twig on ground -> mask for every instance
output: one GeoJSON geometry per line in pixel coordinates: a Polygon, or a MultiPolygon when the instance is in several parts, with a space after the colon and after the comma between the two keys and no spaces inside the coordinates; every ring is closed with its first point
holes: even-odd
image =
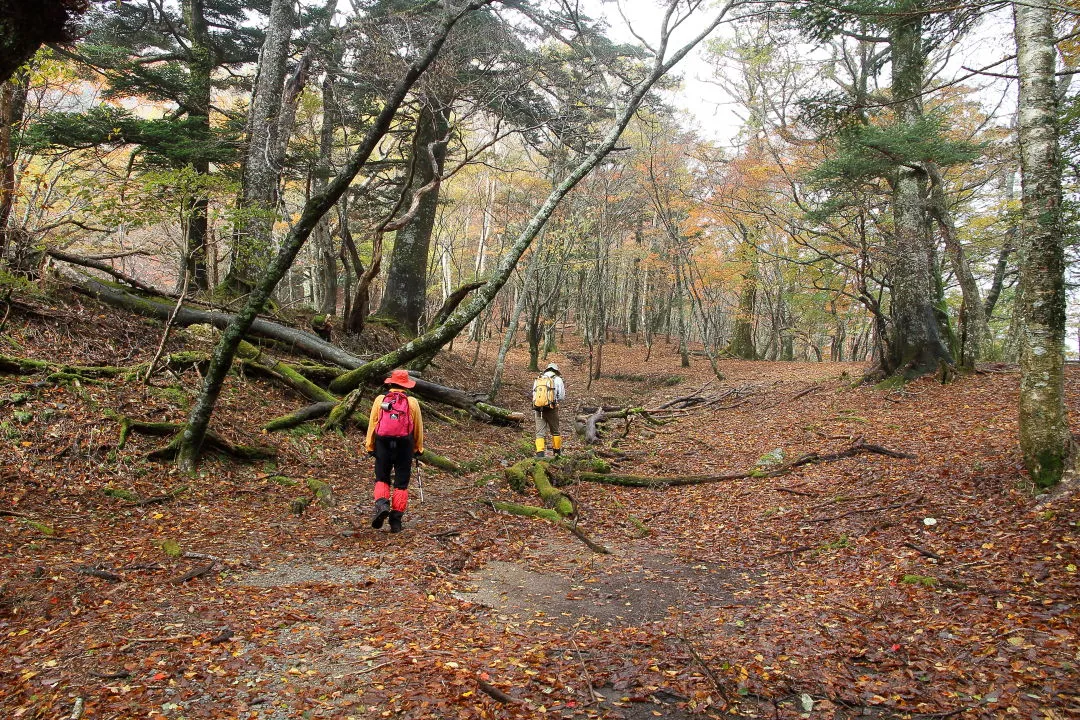
{"type": "Polygon", "coordinates": [[[685,638],[681,638],[695,660],[710,679],[716,689],[723,699],[726,705],[731,706],[731,701],[725,688],[713,671],[711,667],[702,659],[691,642],[685,638]]]}
{"type": "Polygon", "coordinates": [[[511,696],[494,686],[481,679],[477,679],[479,689],[500,703],[519,704],[524,702],[511,696]]]}
{"type": "Polygon", "coordinates": [[[573,646],[582,669],[583,676],[589,689],[589,696],[590,700],[587,706],[597,702],[597,695],[585,662],[573,636],[571,636],[570,641],[573,646]]]}
{"type": "Polygon", "coordinates": [[[931,551],[910,542],[904,542],[903,546],[907,547],[914,550],[927,557],[940,561],[944,559],[943,557],[931,551]]]}
{"type": "Polygon", "coordinates": [[[212,569],[215,563],[211,562],[203,566],[197,567],[180,576],[167,581],[171,584],[181,584],[189,580],[207,573],[212,569]]]}
{"type": "Polygon", "coordinates": [[[85,566],[75,567],[75,572],[107,580],[111,582],[119,582],[123,580],[122,576],[112,572],[91,567],[85,566]]]}
{"type": "Polygon", "coordinates": [[[896,509],[910,505],[919,500],[921,496],[912,501],[898,503],[886,506],[862,509],[856,509],[843,513],[839,515],[821,518],[811,518],[809,522],[826,522],[843,518],[856,514],[877,512],[896,509]]]}

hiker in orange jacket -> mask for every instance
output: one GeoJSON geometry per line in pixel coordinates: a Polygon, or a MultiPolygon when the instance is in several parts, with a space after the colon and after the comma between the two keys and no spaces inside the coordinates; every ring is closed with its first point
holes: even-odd
{"type": "Polygon", "coordinates": [[[375,505],[370,526],[378,530],[389,517],[390,532],[396,533],[402,530],[402,518],[408,503],[408,489],[413,459],[424,451],[424,438],[422,416],[417,399],[406,394],[404,390],[414,387],[416,383],[405,369],[395,369],[384,382],[389,386],[387,392],[376,397],[371,408],[365,446],[367,453],[375,458],[375,482],[374,491],[375,505]],[[391,490],[391,471],[393,471],[393,490],[391,490]]]}

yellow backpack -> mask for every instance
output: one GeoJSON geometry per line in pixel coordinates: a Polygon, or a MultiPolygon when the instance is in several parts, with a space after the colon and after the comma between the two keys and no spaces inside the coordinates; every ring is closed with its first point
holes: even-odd
{"type": "Polygon", "coordinates": [[[541,409],[554,408],[556,405],[556,397],[554,377],[546,374],[542,374],[534,380],[533,387],[533,405],[535,409],[541,409]]]}

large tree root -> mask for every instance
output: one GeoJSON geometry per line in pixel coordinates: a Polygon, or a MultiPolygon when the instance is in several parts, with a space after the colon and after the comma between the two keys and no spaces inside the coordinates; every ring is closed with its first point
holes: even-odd
{"type": "MultiPolygon", "coordinates": [[[[141,421],[124,416],[119,418],[120,428],[120,436],[117,447],[121,450],[132,432],[155,436],[172,436],[172,440],[166,445],[148,453],[147,458],[154,460],[173,460],[179,449],[183,425],[174,423],[141,421]]],[[[276,458],[277,453],[276,449],[263,446],[250,446],[233,444],[213,432],[208,432],[204,445],[205,449],[218,452],[243,461],[256,461],[276,458]]]]}
{"type": "Polygon", "coordinates": [[[533,485],[545,506],[541,507],[500,501],[492,503],[495,509],[518,515],[541,518],[569,531],[584,542],[594,552],[609,554],[610,550],[590,539],[576,524],[576,506],[571,498],[554,487],[548,472],[550,467],[547,462],[530,458],[506,469],[507,477],[514,476],[515,480],[511,481],[521,493],[525,491],[525,475],[531,476],[533,485]]]}
{"type": "Polygon", "coordinates": [[[331,486],[324,481],[314,478],[308,478],[306,483],[312,495],[298,498],[292,501],[290,505],[290,511],[298,516],[302,515],[311,504],[316,501],[324,508],[329,509],[337,506],[337,500],[333,493],[331,486]]]}
{"type": "Polygon", "coordinates": [[[556,511],[551,509],[502,501],[492,502],[492,507],[497,510],[525,517],[534,517],[546,520],[570,532],[580,539],[592,550],[600,554],[610,554],[610,550],[589,538],[576,524],[563,517],[556,511]]]}
{"type": "Polygon", "coordinates": [[[862,454],[877,454],[900,459],[913,459],[913,455],[891,450],[880,446],[863,442],[861,438],[857,438],[848,448],[838,452],[821,454],[817,453],[806,454],[791,462],[772,469],[754,468],[748,471],[713,475],[657,476],[624,475],[590,472],[579,472],[574,476],[581,481],[635,487],[645,487],[652,488],[696,485],[751,478],[761,478],[774,477],[787,474],[799,467],[810,464],[826,463],[862,454]]]}

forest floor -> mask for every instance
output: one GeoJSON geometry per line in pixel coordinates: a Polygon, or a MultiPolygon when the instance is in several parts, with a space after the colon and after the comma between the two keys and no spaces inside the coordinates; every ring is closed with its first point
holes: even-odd
{"type": "MultiPolygon", "coordinates": [[[[426,468],[400,535],[370,529],[371,463],[359,450],[360,432],[322,433],[310,426],[273,436],[260,433],[263,422],[307,403],[265,379],[231,376],[214,416],[213,428],[232,441],[276,446],[277,461],[244,464],[208,455],[194,478],[144,457],[164,440],[136,434],[119,449],[117,415],[182,422],[200,383],[196,373],[156,375],[151,381],[56,382],[43,376],[0,376],[0,718],[692,718],[1057,718],[1080,717],[1079,496],[1068,492],[1037,497],[1022,471],[1017,448],[1016,369],[998,365],[944,386],[930,378],[892,389],[856,384],[861,364],[722,361],[723,381],[716,381],[703,357],[682,369],[674,346],[605,345],[603,377],[589,384],[577,339],[567,334],[551,358],[561,363],[570,394],[563,415],[593,404],[656,406],[699,389],[724,401],[672,417],[669,425],[608,423],[603,448],[619,453],[614,472],[639,475],[720,474],[750,470],[767,454],[785,459],[843,451],[861,440],[913,458],[866,454],[799,466],[784,474],[673,488],[628,488],[582,482],[564,489],[577,502],[580,528],[612,554],[597,554],[571,534],[546,522],[495,512],[491,500],[538,502],[510,490],[501,470],[531,453],[531,421],[518,428],[427,421],[428,447],[467,468],[460,476],[426,468]],[[307,477],[330,482],[339,504],[290,513],[307,477]],[[106,494],[108,488],[152,499],[183,486],[176,498],[147,504],[106,494]]],[[[2,354],[82,365],[132,365],[152,357],[162,328],[80,298],[16,297],[4,324],[2,354]]],[[[478,348],[461,343],[425,377],[456,387],[482,391],[490,382],[497,339],[478,348]]],[[[526,354],[521,347],[510,353],[500,404],[528,412],[526,354]]],[[[1066,378],[1071,416],[1080,419],[1080,368],[1069,366],[1066,378]]],[[[566,455],[585,452],[580,436],[566,432],[566,455]]],[[[186,347],[179,334],[167,349],[186,347]]]]}

